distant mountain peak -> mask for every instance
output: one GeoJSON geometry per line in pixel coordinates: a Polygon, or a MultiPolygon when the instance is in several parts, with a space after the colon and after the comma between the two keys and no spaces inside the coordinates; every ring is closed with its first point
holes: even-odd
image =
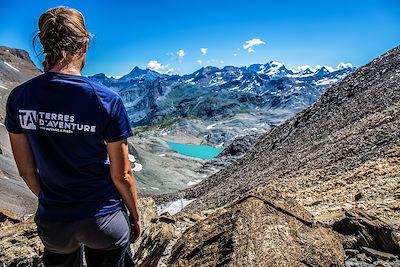
{"type": "Polygon", "coordinates": [[[141,79],[154,80],[159,77],[165,76],[165,74],[162,74],[148,68],[144,69],[142,69],[137,66],[135,66],[129,73],[123,76],[119,79],[118,80],[125,82],[136,79],[141,79]]]}

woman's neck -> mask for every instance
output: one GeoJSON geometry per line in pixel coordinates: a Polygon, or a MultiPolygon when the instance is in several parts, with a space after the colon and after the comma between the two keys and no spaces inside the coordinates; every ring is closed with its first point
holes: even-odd
{"type": "Polygon", "coordinates": [[[78,68],[74,65],[76,64],[68,64],[70,65],[65,65],[59,66],[61,65],[56,65],[48,71],[52,72],[56,72],[66,74],[77,75],[81,75],[80,70],[80,68],[78,68]]]}

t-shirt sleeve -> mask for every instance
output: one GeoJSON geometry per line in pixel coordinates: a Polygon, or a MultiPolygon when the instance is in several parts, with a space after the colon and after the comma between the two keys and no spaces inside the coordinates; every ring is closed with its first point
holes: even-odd
{"type": "Polygon", "coordinates": [[[122,140],[128,137],[133,135],[133,133],[130,125],[128,116],[124,105],[122,101],[121,97],[118,96],[114,102],[114,104],[111,109],[110,116],[111,116],[109,122],[106,126],[104,136],[104,140],[107,142],[113,142],[122,140]]]}
{"type": "Polygon", "coordinates": [[[7,100],[6,105],[6,115],[4,121],[5,126],[8,132],[15,133],[23,133],[22,129],[18,123],[18,115],[15,111],[15,107],[12,103],[12,94],[10,94],[7,100]]]}

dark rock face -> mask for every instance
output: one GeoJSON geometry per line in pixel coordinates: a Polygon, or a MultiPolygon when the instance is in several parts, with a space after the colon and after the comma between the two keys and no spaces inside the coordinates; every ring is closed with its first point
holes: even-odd
{"type": "Polygon", "coordinates": [[[244,136],[238,137],[234,139],[232,143],[221,152],[217,157],[218,158],[234,156],[235,157],[239,157],[243,155],[254,146],[255,143],[259,136],[260,135],[246,135],[244,136]]]}
{"type": "Polygon", "coordinates": [[[174,246],[169,261],[169,266],[344,266],[344,252],[340,243],[328,229],[313,226],[313,217],[292,200],[282,197],[278,192],[263,188],[257,188],[256,190],[225,208],[218,209],[205,219],[198,222],[184,233],[174,246]]]}
{"type": "Polygon", "coordinates": [[[333,230],[345,236],[351,236],[355,239],[351,242],[344,245],[350,247],[360,249],[363,247],[367,247],[381,251],[400,255],[400,241],[392,231],[387,223],[375,217],[371,216],[360,210],[354,210],[350,211],[347,211],[342,219],[332,224],[333,230]]]}
{"type": "Polygon", "coordinates": [[[218,169],[218,170],[231,164],[240,158],[254,146],[258,139],[260,135],[256,134],[252,134],[250,135],[246,135],[237,137],[216,157],[206,162],[200,170],[201,171],[212,169],[218,169]]]}
{"type": "Polygon", "coordinates": [[[400,266],[400,261],[398,255],[400,255],[400,236],[396,234],[395,229],[393,228],[385,222],[358,209],[354,209],[350,211],[347,211],[343,217],[332,224],[332,229],[341,235],[340,236],[346,253],[346,264],[350,266],[360,266],[369,264],[373,264],[370,266],[400,266]]]}

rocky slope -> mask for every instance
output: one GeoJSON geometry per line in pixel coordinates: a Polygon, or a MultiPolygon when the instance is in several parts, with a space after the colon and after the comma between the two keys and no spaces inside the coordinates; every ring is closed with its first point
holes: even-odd
{"type": "Polygon", "coordinates": [[[12,154],[8,134],[3,124],[5,113],[6,100],[10,92],[14,87],[27,80],[41,73],[39,69],[34,64],[26,51],[8,47],[0,46],[0,130],[0,207],[14,211],[18,215],[25,215],[34,211],[36,207],[36,199],[32,193],[28,190],[25,184],[19,176],[12,154]]]}
{"type": "Polygon", "coordinates": [[[199,184],[172,197],[196,198],[186,209],[195,211],[217,207],[230,203],[258,185],[266,184],[273,188],[280,188],[282,192],[295,198],[320,220],[328,222],[342,214],[342,210],[357,206],[368,210],[394,225],[400,226],[400,203],[399,199],[400,181],[400,101],[400,48],[396,47],[332,86],[315,104],[261,138],[253,148],[242,158],[199,184]]]}

